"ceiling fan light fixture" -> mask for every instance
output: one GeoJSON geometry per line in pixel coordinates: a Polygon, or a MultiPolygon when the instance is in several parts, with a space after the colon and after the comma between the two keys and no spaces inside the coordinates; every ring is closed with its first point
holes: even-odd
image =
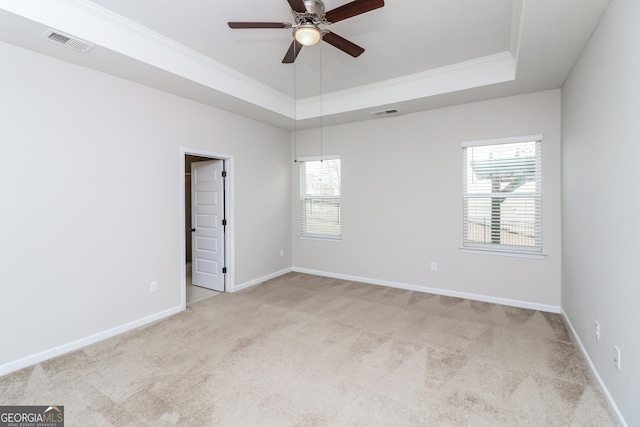
{"type": "Polygon", "coordinates": [[[294,30],[294,37],[297,42],[305,46],[310,46],[314,45],[320,41],[321,37],[321,32],[315,25],[311,24],[303,24],[294,30]]]}

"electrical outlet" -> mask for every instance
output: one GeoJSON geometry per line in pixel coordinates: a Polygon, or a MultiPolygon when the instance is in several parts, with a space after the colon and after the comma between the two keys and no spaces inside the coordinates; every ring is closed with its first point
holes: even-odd
{"type": "Polygon", "coordinates": [[[598,321],[595,321],[595,335],[597,340],[599,341],[600,339],[600,326],[598,321]]]}
{"type": "Polygon", "coordinates": [[[283,257],[284,255],[284,251],[282,248],[280,251],[280,257],[283,257]]]}
{"type": "Polygon", "coordinates": [[[438,267],[438,266],[437,262],[431,262],[431,270],[433,271],[437,271],[438,267]]]}
{"type": "Polygon", "coordinates": [[[614,344],[614,363],[618,371],[622,370],[621,369],[621,362],[620,357],[621,359],[621,354],[620,349],[616,346],[614,344]]]}
{"type": "Polygon", "coordinates": [[[151,282],[150,283],[150,292],[153,293],[158,291],[158,283],[157,281],[153,281],[151,282]]]}

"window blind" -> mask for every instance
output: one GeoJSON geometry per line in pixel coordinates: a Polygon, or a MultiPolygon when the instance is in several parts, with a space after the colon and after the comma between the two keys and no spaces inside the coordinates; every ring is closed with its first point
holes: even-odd
{"type": "Polygon", "coordinates": [[[299,160],[300,170],[300,232],[301,236],[337,238],[341,237],[341,161],[338,157],[321,161],[317,160],[299,160]]]}
{"type": "Polygon", "coordinates": [[[486,145],[475,143],[463,144],[464,227],[463,232],[464,239],[463,246],[468,247],[507,250],[511,249],[540,252],[542,248],[541,199],[541,136],[539,140],[524,141],[512,142],[500,139],[498,144],[485,141],[486,145]]]}

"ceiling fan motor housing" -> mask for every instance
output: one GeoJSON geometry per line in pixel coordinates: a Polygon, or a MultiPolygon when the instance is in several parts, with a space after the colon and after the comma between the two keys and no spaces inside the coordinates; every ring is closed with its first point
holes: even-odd
{"type": "Polygon", "coordinates": [[[320,0],[304,0],[304,3],[306,7],[308,13],[314,15],[318,18],[315,19],[321,19],[322,17],[325,13],[325,8],[323,2],[320,0]]]}

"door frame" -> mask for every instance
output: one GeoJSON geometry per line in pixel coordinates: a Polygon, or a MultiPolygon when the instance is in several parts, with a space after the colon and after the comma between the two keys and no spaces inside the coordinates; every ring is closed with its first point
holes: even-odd
{"type": "Polygon", "coordinates": [[[181,300],[182,310],[186,309],[186,230],[185,201],[186,196],[185,191],[186,178],[185,161],[187,155],[191,155],[224,161],[224,167],[227,173],[224,186],[225,190],[225,215],[227,222],[224,238],[225,250],[224,258],[227,269],[225,281],[225,292],[235,292],[235,207],[234,184],[234,156],[227,154],[186,147],[180,147],[180,187],[179,191],[180,197],[179,203],[180,219],[180,248],[179,252],[180,256],[181,286],[181,300]]]}

